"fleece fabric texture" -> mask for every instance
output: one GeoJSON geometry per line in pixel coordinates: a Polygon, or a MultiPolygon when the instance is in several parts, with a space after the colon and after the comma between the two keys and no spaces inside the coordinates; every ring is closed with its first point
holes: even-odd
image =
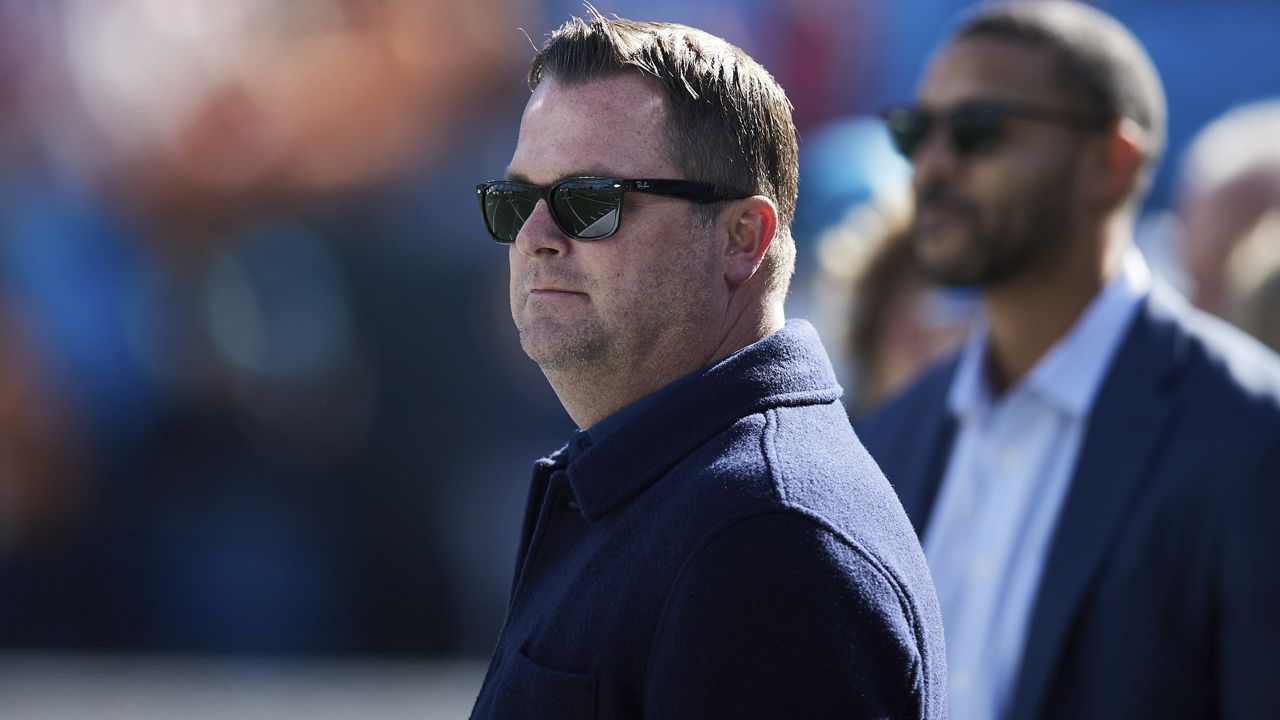
{"type": "Polygon", "coordinates": [[[720,718],[943,718],[945,711],[945,661],[941,617],[925,561],[911,525],[885,478],[854,435],[839,399],[841,391],[816,332],[807,323],[792,320],[784,329],[705,369],[676,396],[666,397],[568,462],[564,449],[536,463],[508,615],[472,716],[475,720],[525,718],[681,719],[720,718]]]}

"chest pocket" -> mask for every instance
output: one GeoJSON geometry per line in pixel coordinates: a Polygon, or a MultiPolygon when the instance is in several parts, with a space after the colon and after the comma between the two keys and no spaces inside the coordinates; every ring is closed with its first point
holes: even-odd
{"type": "Polygon", "coordinates": [[[516,720],[591,720],[596,718],[596,683],[593,675],[567,673],[546,668],[531,659],[521,650],[506,656],[497,671],[495,704],[489,717],[516,720]]]}

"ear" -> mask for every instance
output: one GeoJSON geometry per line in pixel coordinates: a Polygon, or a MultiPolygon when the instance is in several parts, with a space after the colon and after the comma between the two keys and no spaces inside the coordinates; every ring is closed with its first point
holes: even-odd
{"type": "Polygon", "coordinates": [[[751,278],[758,268],[777,231],[777,208],[772,200],[762,195],[756,195],[732,203],[721,215],[722,228],[727,236],[723,252],[725,279],[734,288],[751,278]]]}
{"type": "Polygon", "coordinates": [[[1132,120],[1125,117],[1105,132],[1100,141],[1099,151],[1094,156],[1095,172],[1092,176],[1088,192],[1094,195],[1100,205],[1108,208],[1115,207],[1129,198],[1137,182],[1145,159],[1147,138],[1145,132],[1132,120]]]}

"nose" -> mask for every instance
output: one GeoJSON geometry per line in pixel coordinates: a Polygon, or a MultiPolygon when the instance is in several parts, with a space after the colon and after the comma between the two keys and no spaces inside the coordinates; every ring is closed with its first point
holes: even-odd
{"type": "Polygon", "coordinates": [[[524,223],[515,239],[514,246],[517,251],[531,257],[541,255],[556,255],[567,251],[571,240],[561,231],[552,218],[545,200],[539,200],[534,209],[524,223]]]}
{"type": "Polygon", "coordinates": [[[953,178],[959,167],[962,160],[947,136],[947,129],[943,127],[933,127],[921,140],[912,157],[913,172],[913,183],[916,188],[926,187],[939,180],[948,180],[953,178]]]}

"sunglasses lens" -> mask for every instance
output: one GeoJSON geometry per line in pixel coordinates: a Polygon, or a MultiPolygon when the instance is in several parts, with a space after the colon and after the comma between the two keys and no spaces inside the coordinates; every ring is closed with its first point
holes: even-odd
{"type": "Polygon", "coordinates": [[[1003,125],[1003,113],[998,106],[981,105],[977,106],[961,107],[954,111],[949,121],[951,138],[956,150],[963,154],[976,154],[988,151],[994,147],[1000,136],[1003,125]]]}
{"type": "Polygon", "coordinates": [[[514,183],[492,183],[485,188],[482,196],[484,213],[487,226],[495,239],[504,243],[513,243],[526,220],[532,214],[538,199],[534,189],[514,183]]]}
{"type": "Polygon", "coordinates": [[[898,108],[887,111],[884,117],[893,142],[898,151],[905,157],[910,159],[928,132],[931,124],[930,116],[918,110],[910,108],[898,108]]]}
{"type": "Polygon", "coordinates": [[[563,229],[574,238],[590,241],[606,237],[614,233],[618,227],[623,194],[623,189],[611,183],[576,182],[572,181],[557,186],[552,197],[553,213],[563,229]]]}

